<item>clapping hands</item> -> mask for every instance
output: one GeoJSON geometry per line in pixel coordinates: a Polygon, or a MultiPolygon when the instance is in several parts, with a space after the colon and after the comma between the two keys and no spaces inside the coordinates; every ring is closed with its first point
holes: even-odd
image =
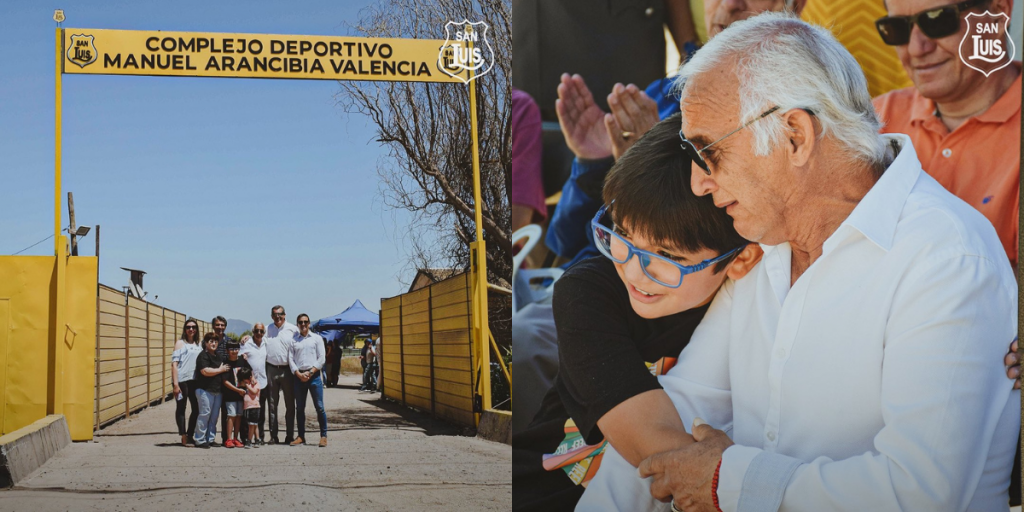
{"type": "Polygon", "coordinates": [[[617,83],[607,98],[611,113],[604,116],[604,121],[611,143],[612,156],[617,160],[644,134],[648,131],[659,121],[659,117],[656,102],[636,86],[632,84],[625,86],[617,83]]]}
{"type": "Polygon", "coordinates": [[[557,90],[556,110],[561,128],[568,147],[578,158],[594,160],[613,156],[616,160],[659,120],[657,104],[635,85],[616,84],[607,98],[611,114],[603,112],[594,100],[593,95],[580,75],[563,74],[557,90]]]}

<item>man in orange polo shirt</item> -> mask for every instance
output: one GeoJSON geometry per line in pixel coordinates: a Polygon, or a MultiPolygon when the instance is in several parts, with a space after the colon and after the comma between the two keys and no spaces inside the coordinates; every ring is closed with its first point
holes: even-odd
{"type": "Polygon", "coordinates": [[[1015,61],[988,76],[967,66],[960,58],[958,48],[968,29],[964,17],[971,12],[1011,13],[1012,0],[979,1],[950,4],[950,0],[886,0],[889,17],[897,18],[921,13],[914,25],[885,26],[884,18],[877,24],[883,40],[895,47],[901,63],[914,83],[913,87],[890,92],[874,99],[875,108],[884,124],[882,133],[904,133],[910,136],[924,170],[950,191],[980,211],[993,223],[1012,265],[1017,266],[1021,117],[1021,61],[1015,61]],[[951,14],[959,17],[959,31],[943,36],[948,31],[929,27],[922,31],[921,21],[951,14]]]}

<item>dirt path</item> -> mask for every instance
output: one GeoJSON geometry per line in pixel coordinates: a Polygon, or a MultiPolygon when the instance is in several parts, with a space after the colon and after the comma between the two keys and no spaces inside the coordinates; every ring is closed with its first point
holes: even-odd
{"type": "MultiPolygon", "coordinates": [[[[240,511],[313,510],[352,511],[395,510],[510,510],[512,504],[511,447],[466,436],[462,429],[379,398],[379,394],[359,394],[357,376],[341,376],[342,387],[325,389],[325,404],[328,414],[328,447],[268,445],[254,449],[215,448],[207,450],[180,447],[174,420],[174,402],[164,403],[102,430],[92,442],[71,444],[12,490],[0,491],[0,511],[98,510],[178,512],[192,510],[240,511]]],[[[307,407],[307,431],[310,443],[318,442],[315,412],[310,401],[307,407]]]]}

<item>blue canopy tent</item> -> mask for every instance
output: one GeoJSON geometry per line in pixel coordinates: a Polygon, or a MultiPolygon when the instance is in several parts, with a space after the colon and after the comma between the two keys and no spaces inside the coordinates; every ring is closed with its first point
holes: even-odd
{"type": "Polygon", "coordinates": [[[338,314],[318,320],[312,324],[311,328],[329,341],[344,339],[348,333],[372,333],[379,332],[379,315],[366,309],[360,301],[356,300],[349,308],[338,314]]]}
{"type": "Polygon", "coordinates": [[[336,342],[339,340],[344,340],[346,333],[345,331],[336,330],[320,331],[319,334],[328,342],[336,342]]]}

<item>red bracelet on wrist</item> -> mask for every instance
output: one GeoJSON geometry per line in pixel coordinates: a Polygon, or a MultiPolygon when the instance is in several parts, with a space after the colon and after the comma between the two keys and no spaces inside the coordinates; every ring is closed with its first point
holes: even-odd
{"type": "Polygon", "coordinates": [[[723,512],[719,505],[719,502],[717,494],[719,479],[720,472],[722,460],[720,459],[715,471],[712,482],[712,496],[713,502],[715,509],[719,512],[723,512]]]}

